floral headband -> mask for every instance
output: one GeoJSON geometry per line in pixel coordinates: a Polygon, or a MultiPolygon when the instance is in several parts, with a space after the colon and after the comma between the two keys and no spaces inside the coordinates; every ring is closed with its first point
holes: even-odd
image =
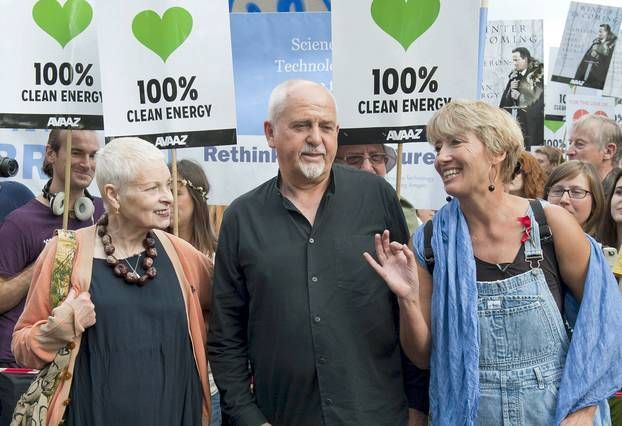
{"type": "Polygon", "coordinates": [[[209,199],[207,191],[204,188],[200,186],[196,186],[190,181],[186,179],[181,179],[180,182],[185,186],[190,188],[199,194],[201,198],[202,198],[206,201],[209,199]]]}

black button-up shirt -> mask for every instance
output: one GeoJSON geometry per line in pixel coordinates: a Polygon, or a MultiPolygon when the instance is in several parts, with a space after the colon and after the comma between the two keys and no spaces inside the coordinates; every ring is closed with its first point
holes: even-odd
{"type": "Polygon", "coordinates": [[[279,181],[276,177],[234,201],[226,211],[222,223],[215,266],[212,312],[208,344],[211,367],[220,392],[223,411],[239,425],[258,425],[266,421],[274,425],[401,425],[407,422],[407,408],[402,379],[398,325],[399,312],[396,299],[382,279],[369,267],[362,256],[363,252],[375,253],[373,235],[389,228],[392,240],[408,241],[408,230],[395,192],[385,180],[371,174],[333,165],[330,184],[320,204],[313,226],[279,190],[279,181]],[[251,391],[251,376],[255,382],[251,391]]]}

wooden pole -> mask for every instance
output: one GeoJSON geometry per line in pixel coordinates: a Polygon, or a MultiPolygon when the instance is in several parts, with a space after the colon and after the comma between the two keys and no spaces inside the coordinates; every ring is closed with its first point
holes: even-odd
{"type": "Polygon", "coordinates": [[[401,189],[401,185],[402,163],[402,158],[403,144],[399,142],[398,146],[397,155],[396,184],[396,191],[398,198],[400,197],[401,189]]]}
{"type": "Polygon", "coordinates": [[[172,182],[173,204],[173,232],[175,236],[179,236],[179,228],[178,205],[178,180],[177,161],[176,148],[172,148],[172,182]]]}
{"type": "Polygon", "coordinates": [[[63,230],[67,230],[68,228],[69,211],[71,175],[72,146],[72,130],[70,127],[67,132],[66,150],[65,163],[64,195],[63,224],[63,230]]]}

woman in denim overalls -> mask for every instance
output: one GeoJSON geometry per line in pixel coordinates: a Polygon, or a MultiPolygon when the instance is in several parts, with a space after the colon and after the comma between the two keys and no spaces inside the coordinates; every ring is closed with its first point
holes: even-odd
{"type": "MultiPolygon", "coordinates": [[[[434,115],[428,124],[427,134],[437,153],[435,167],[453,200],[439,211],[433,220],[432,248],[434,264],[433,275],[427,270],[422,226],[413,238],[419,264],[407,246],[389,242],[388,232],[376,237],[376,260],[365,254],[369,263],[385,280],[399,299],[403,349],[419,368],[431,368],[430,397],[432,423],[444,425],[550,425],[557,423],[584,425],[607,424],[608,413],[599,413],[596,406],[599,401],[586,397],[571,410],[559,407],[558,394],[567,358],[579,368],[592,365],[575,359],[576,349],[569,352],[569,338],[561,315],[562,285],[581,302],[587,277],[597,276],[598,259],[590,260],[591,243],[571,215],[557,206],[545,205],[544,214],[554,240],[543,250],[538,226],[528,200],[504,193],[504,186],[510,181],[523,146],[520,128],[508,114],[483,102],[453,100],[434,115]]],[[[614,383],[599,383],[589,390],[599,395],[616,389],[614,383]]],[[[622,381],[622,366],[611,364],[612,382],[622,381]]],[[[619,345],[607,341],[597,347],[619,352],[619,345]]],[[[602,367],[607,368],[610,361],[603,355],[602,367]]],[[[585,372],[586,382],[591,382],[590,372],[585,372]]]]}

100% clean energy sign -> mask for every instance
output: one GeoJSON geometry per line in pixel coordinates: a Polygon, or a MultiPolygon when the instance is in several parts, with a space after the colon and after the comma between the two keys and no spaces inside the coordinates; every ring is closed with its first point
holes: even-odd
{"type": "Polygon", "coordinates": [[[139,136],[162,148],[167,148],[235,144],[236,138],[235,108],[228,6],[226,1],[212,1],[188,0],[178,2],[139,0],[123,1],[115,0],[100,9],[99,39],[104,91],[106,98],[104,105],[105,133],[107,138],[123,136],[139,136]]]}
{"type": "Polygon", "coordinates": [[[20,1],[0,0],[0,32],[1,36],[0,55],[3,59],[0,74],[0,127],[11,128],[37,128],[60,127],[79,129],[103,129],[102,108],[102,97],[97,46],[96,15],[92,3],[86,0],[68,0],[62,3],[56,0],[20,1]]]}

